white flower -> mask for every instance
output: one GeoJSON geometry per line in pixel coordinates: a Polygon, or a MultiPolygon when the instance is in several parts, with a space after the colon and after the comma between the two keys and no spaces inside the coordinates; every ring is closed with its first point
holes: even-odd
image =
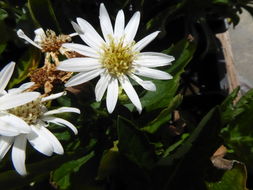
{"type": "MultiPolygon", "coordinates": [[[[0,136],[0,159],[2,159],[8,151],[12,145],[12,160],[14,167],[18,173],[22,175],[26,175],[27,173],[25,165],[26,154],[25,153],[27,140],[36,150],[48,156],[52,155],[53,153],[60,154],[64,153],[62,146],[58,140],[47,128],[49,123],[53,123],[62,126],[67,126],[77,135],[77,130],[74,125],[66,120],[54,116],[54,114],[69,112],[80,113],[80,109],[69,107],[63,107],[56,109],[48,111],[46,107],[43,104],[43,102],[58,98],[65,93],[59,93],[57,94],[53,94],[47,97],[37,99],[24,105],[7,110],[6,115],[0,117],[0,122],[4,121],[9,122],[9,128],[15,129],[21,127],[19,126],[25,125],[29,127],[29,131],[24,132],[16,135],[7,136],[0,136]],[[17,121],[15,122],[10,120],[12,115],[17,121]]],[[[9,93],[16,94],[20,93],[18,89],[14,89],[9,93]]]]}
{"type": "Polygon", "coordinates": [[[62,43],[67,42],[71,39],[70,38],[77,35],[77,33],[73,33],[68,35],[60,35],[56,36],[55,32],[51,30],[47,30],[46,32],[41,28],[39,28],[34,31],[35,35],[35,36],[34,40],[30,39],[20,28],[17,32],[17,35],[21,38],[25,40],[34,46],[40,49],[41,51],[46,52],[56,51],[60,50],[62,43]]]}
{"type": "Polygon", "coordinates": [[[61,62],[58,67],[59,70],[75,72],[81,72],[72,78],[66,83],[65,87],[73,86],[84,83],[100,75],[100,78],[96,85],[95,90],[96,100],[100,102],[107,88],[106,104],[109,113],[113,112],[117,102],[118,96],[119,84],[120,84],[129,98],[136,107],[139,112],[141,112],[142,108],[139,98],[131,83],[130,82],[129,77],[135,81],[146,90],[155,91],[156,89],[155,85],[150,81],[144,81],[136,75],[162,80],[167,80],[172,78],[172,76],[165,72],[154,69],[152,68],[169,65],[175,58],[162,53],[150,52],[140,52],[143,48],[153,40],[158,35],[158,31],[152,33],[136,43],[134,40],[139,24],[140,18],[140,13],[136,12],[125,27],[124,11],[120,10],[116,17],[114,28],[113,27],[107,11],[103,3],[102,5],[101,3],[99,16],[100,24],[104,39],[103,39],[87,21],[77,17],[77,24],[73,22],[73,26],[83,40],[88,46],[74,43],[64,43],[62,46],[85,56],[80,58],[72,58],[61,62]]]}

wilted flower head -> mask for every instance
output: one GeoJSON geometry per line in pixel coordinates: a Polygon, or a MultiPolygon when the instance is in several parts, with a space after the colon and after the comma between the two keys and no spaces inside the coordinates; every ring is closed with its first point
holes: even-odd
{"type": "Polygon", "coordinates": [[[106,103],[109,113],[113,112],[117,102],[118,97],[119,85],[122,87],[129,98],[136,107],[139,112],[141,112],[142,108],[139,98],[129,79],[129,77],[135,81],[145,89],[152,91],[156,90],[154,83],[150,81],[144,81],[136,75],[162,80],[167,80],[172,78],[172,76],[165,72],[154,69],[152,68],[169,65],[174,59],[174,57],[161,53],[151,52],[139,52],[158,35],[158,31],[152,33],[136,43],[134,40],[140,21],[140,13],[136,12],[125,26],[124,10],[119,11],[116,17],[114,28],[113,27],[107,11],[103,3],[101,4],[99,14],[100,24],[103,35],[103,39],[87,21],[81,18],[77,18],[77,23],[72,23],[75,29],[82,39],[88,46],[74,43],[64,43],[63,46],[87,57],[72,58],[61,62],[58,68],[59,70],[77,72],[81,72],[74,76],[66,83],[65,87],[73,86],[84,83],[100,75],[100,78],[96,85],[95,90],[96,100],[100,101],[107,89],[106,103]]]}

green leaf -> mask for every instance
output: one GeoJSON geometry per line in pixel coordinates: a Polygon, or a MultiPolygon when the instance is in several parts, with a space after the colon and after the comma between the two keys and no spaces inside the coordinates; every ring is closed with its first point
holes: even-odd
{"type": "Polygon", "coordinates": [[[229,4],[229,0],[212,0],[212,3],[217,4],[229,4]]]}
{"type": "Polygon", "coordinates": [[[91,152],[91,153],[76,160],[73,160],[65,163],[60,167],[53,172],[52,175],[52,180],[54,184],[55,185],[61,189],[67,189],[70,185],[70,175],[74,172],[78,172],[81,166],[82,166],[94,156],[94,152],[91,152]]]}
{"type": "Polygon", "coordinates": [[[28,0],[28,7],[33,20],[35,24],[39,27],[41,26],[46,29],[50,29],[57,30],[57,32],[61,32],[60,27],[58,22],[53,8],[50,0],[28,0]]]}
{"type": "Polygon", "coordinates": [[[120,116],[119,115],[117,123],[118,131],[118,136],[119,142],[118,144],[119,152],[138,165],[142,168],[150,168],[153,166],[154,162],[154,158],[155,154],[154,149],[149,143],[147,138],[141,131],[137,130],[135,126],[128,120],[120,116]]]}
{"type": "Polygon", "coordinates": [[[8,17],[8,13],[3,9],[0,8],[0,19],[1,21],[8,17]]]}
{"type": "Polygon", "coordinates": [[[165,52],[171,55],[175,56],[175,60],[172,64],[169,69],[165,71],[173,75],[173,79],[164,81],[159,80],[155,80],[153,81],[156,86],[157,90],[154,92],[149,91],[141,98],[141,102],[143,106],[147,111],[151,111],[160,108],[164,108],[168,106],[174,97],[178,88],[180,79],[180,75],[184,72],[185,67],[192,58],[195,51],[195,44],[192,43],[186,40],[182,40],[174,46],[165,52]]]}
{"type": "Polygon", "coordinates": [[[221,179],[217,182],[207,182],[206,185],[208,190],[247,190],[246,185],[247,177],[247,173],[245,165],[241,163],[235,163],[233,168],[232,169],[225,172],[221,179]]]}
{"type": "Polygon", "coordinates": [[[163,109],[157,117],[146,126],[142,128],[141,129],[141,130],[152,134],[156,132],[164,123],[168,122],[171,118],[171,112],[177,108],[181,102],[182,100],[182,96],[180,95],[176,95],[169,104],[167,108],[163,109]]]}

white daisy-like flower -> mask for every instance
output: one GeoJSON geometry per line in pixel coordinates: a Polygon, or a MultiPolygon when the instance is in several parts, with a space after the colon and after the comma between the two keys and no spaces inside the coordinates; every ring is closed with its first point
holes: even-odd
{"type": "Polygon", "coordinates": [[[174,57],[161,53],[153,52],[140,52],[144,47],[157,37],[159,31],[154,32],[144,38],[136,43],[134,40],[140,21],[140,12],[136,12],[125,26],[124,10],[119,11],[116,17],[114,28],[113,27],[107,11],[103,3],[101,4],[99,14],[100,24],[103,35],[103,39],[87,21],[81,18],[77,18],[77,23],[72,23],[76,31],[87,45],[83,45],[74,43],[64,43],[63,47],[67,48],[85,56],[85,57],[67,59],[61,62],[58,66],[59,70],[75,72],[81,72],[74,76],[66,83],[66,87],[78,85],[86,82],[100,75],[100,78],[96,85],[95,90],[96,100],[100,102],[107,88],[106,104],[109,113],[113,112],[117,102],[118,97],[119,85],[123,88],[125,92],[131,101],[136,107],[139,112],[143,109],[139,98],[129,79],[130,78],[134,80],[146,90],[155,91],[156,89],[155,85],[150,81],[145,81],[138,77],[137,75],[154,79],[167,80],[173,78],[169,73],[152,68],[169,65],[174,59],[174,57]]]}
{"type": "Polygon", "coordinates": [[[47,30],[46,32],[41,28],[39,28],[34,31],[35,35],[34,41],[26,35],[23,31],[24,30],[19,29],[17,32],[18,37],[19,37],[25,40],[34,46],[38,48],[43,52],[51,52],[60,51],[62,43],[70,41],[70,38],[75,36],[79,34],[75,33],[74,33],[67,35],[59,35],[57,36],[54,31],[50,30],[47,30]]]}
{"type": "MultiPolygon", "coordinates": [[[[59,154],[65,153],[61,144],[58,140],[47,128],[49,123],[53,123],[62,126],[67,126],[77,135],[77,130],[75,126],[67,120],[54,116],[54,114],[64,113],[69,112],[80,113],[79,109],[71,107],[63,107],[56,109],[48,111],[46,107],[44,106],[44,102],[58,98],[65,93],[59,93],[57,94],[53,94],[47,97],[39,98],[26,104],[7,110],[5,117],[0,115],[0,122],[2,122],[4,118],[7,124],[8,121],[8,127],[13,129],[20,128],[20,126],[24,125],[29,127],[29,131],[25,131],[24,133],[20,133],[15,135],[6,135],[0,137],[0,161],[12,146],[12,160],[14,167],[18,173],[22,175],[26,175],[27,173],[25,165],[26,153],[25,154],[27,140],[37,151],[43,154],[49,156],[54,153],[59,154]],[[10,120],[10,116],[14,117],[17,121],[15,122],[10,120]]],[[[21,93],[18,89],[14,89],[9,93],[16,94],[21,93]]],[[[26,85],[25,88],[29,86],[30,87],[32,85],[26,85]]]]}

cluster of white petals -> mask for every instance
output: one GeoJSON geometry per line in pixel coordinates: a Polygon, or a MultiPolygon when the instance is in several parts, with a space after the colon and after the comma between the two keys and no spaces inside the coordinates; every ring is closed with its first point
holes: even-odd
{"type": "Polygon", "coordinates": [[[145,89],[151,91],[155,91],[156,87],[152,81],[146,81],[137,76],[139,76],[162,80],[167,80],[172,78],[172,76],[166,72],[155,69],[153,68],[170,65],[174,58],[174,57],[161,53],[153,52],[139,52],[154,39],[156,38],[159,32],[157,31],[145,37],[136,43],[134,39],[138,29],[140,20],[140,12],[136,12],[125,26],[125,18],[123,10],[119,11],[116,17],[114,28],[113,27],[107,11],[103,3],[102,5],[101,3],[99,13],[100,25],[103,35],[103,39],[87,21],[81,18],[77,18],[77,23],[72,23],[74,28],[81,38],[87,45],[72,43],[64,43],[63,47],[67,48],[76,52],[84,56],[85,57],[67,59],[61,62],[58,67],[59,70],[74,72],[81,72],[74,76],[66,83],[66,87],[78,85],[86,82],[100,76],[95,88],[96,101],[101,101],[102,97],[107,89],[106,102],[107,108],[109,113],[113,112],[117,102],[118,98],[119,85],[123,88],[125,92],[140,113],[143,107],[142,106],[139,98],[129,79],[131,79],[135,81],[145,89]]]}
{"type": "Polygon", "coordinates": [[[10,79],[14,69],[15,63],[12,62],[5,66],[0,73],[0,159],[1,161],[11,147],[12,147],[11,155],[13,164],[17,172],[22,175],[26,175],[27,173],[25,165],[26,154],[25,153],[27,140],[36,150],[48,156],[54,154],[52,153],[63,154],[63,147],[57,139],[47,128],[49,123],[53,123],[62,126],[67,126],[77,135],[77,130],[73,124],[61,118],[54,116],[54,114],[69,112],[80,113],[80,109],[69,107],[63,107],[48,111],[43,102],[58,98],[65,93],[54,94],[40,99],[40,92],[23,92],[33,85],[33,82],[25,83],[18,88],[14,88],[7,91],[4,90],[10,79]],[[29,117],[27,121],[25,117],[29,117]]]}

